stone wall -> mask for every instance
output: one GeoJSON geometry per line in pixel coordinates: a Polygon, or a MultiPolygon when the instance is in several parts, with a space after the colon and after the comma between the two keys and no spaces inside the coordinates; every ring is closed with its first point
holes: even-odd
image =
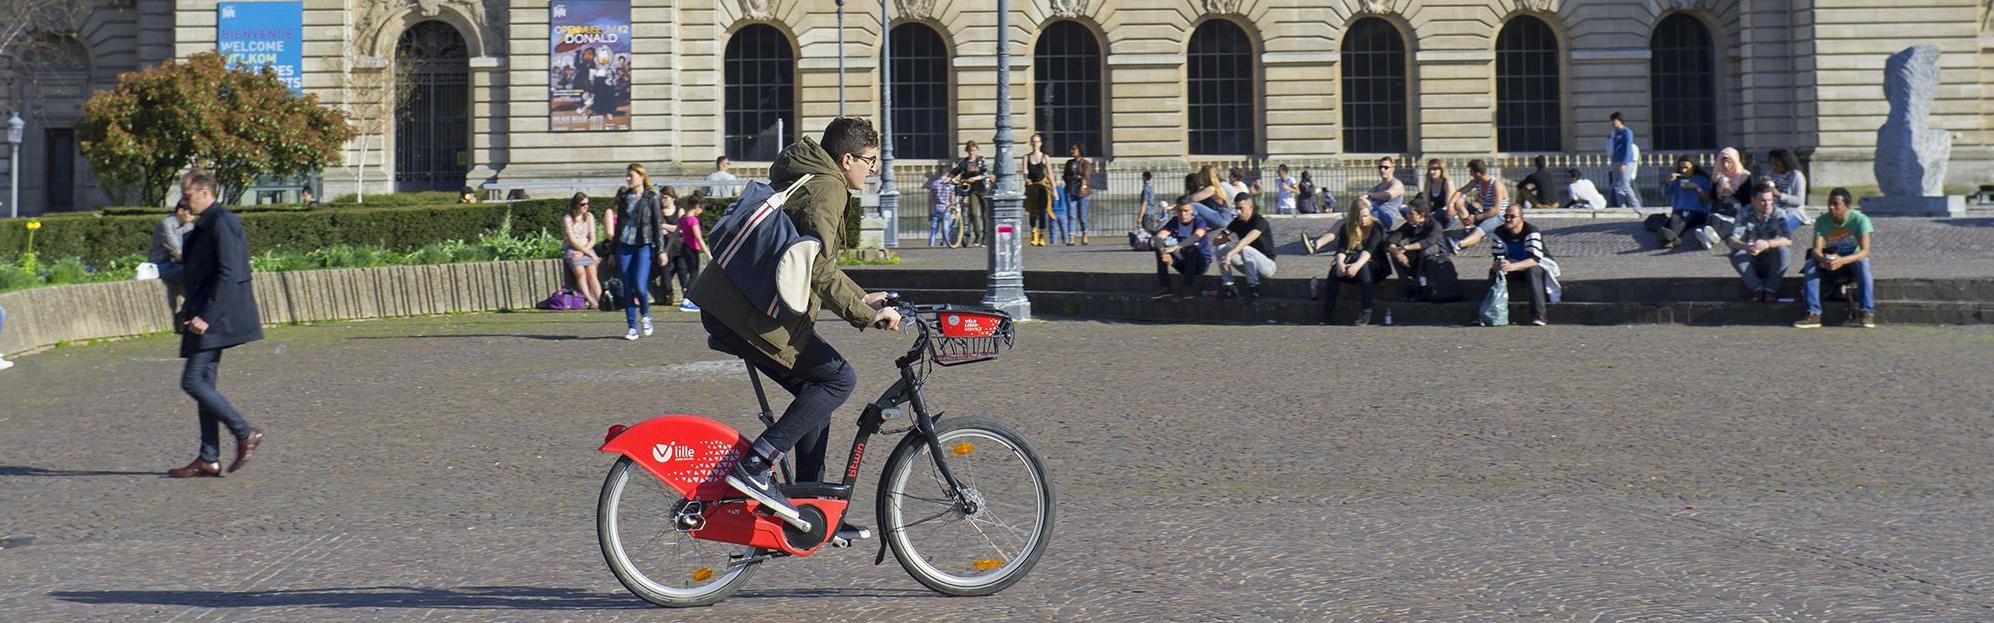
{"type": "MultiPolygon", "coordinates": [[[[266,324],[342,320],[531,308],[566,283],[559,259],[505,262],[326,270],[254,274],[260,314],[266,324]]],[[[155,280],[47,287],[0,294],[0,307],[8,311],[5,326],[0,329],[0,353],[9,354],[39,349],[60,343],[158,333],[172,330],[163,284],[155,280]]]]}

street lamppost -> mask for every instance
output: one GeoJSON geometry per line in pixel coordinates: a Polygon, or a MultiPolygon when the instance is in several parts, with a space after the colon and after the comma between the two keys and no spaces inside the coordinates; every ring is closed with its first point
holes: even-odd
{"type": "Polygon", "coordinates": [[[888,0],[880,0],[881,14],[881,101],[880,110],[882,143],[880,161],[881,170],[880,177],[879,211],[884,220],[883,244],[887,248],[898,248],[897,224],[897,212],[900,194],[896,187],[893,170],[894,152],[891,111],[892,103],[891,93],[892,83],[890,35],[890,14],[888,8],[888,0]]]}
{"type": "Polygon", "coordinates": [[[845,77],[844,34],[844,8],[845,0],[836,0],[837,32],[837,45],[838,67],[837,71],[838,83],[838,116],[843,118],[846,114],[845,77]]]}
{"type": "Polygon", "coordinates": [[[994,137],[997,179],[991,223],[987,288],[982,304],[1008,313],[1015,320],[1030,320],[1030,302],[1024,292],[1022,281],[1022,242],[1018,236],[1022,214],[1023,194],[1012,155],[1013,141],[1010,100],[1009,0],[997,0],[996,96],[997,100],[996,132],[994,137]]]}
{"type": "Polygon", "coordinates": [[[11,217],[19,217],[19,177],[20,161],[19,154],[25,126],[25,122],[19,118],[18,114],[10,112],[7,122],[7,130],[6,139],[10,146],[10,168],[9,187],[10,191],[8,205],[11,217]]]}

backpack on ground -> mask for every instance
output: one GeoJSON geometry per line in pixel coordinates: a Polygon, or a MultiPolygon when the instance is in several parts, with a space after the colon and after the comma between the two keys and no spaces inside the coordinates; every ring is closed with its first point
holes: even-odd
{"type": "Polygon", "coordinates": [[[1137,229],[1128,233],[1129,243],[1132,249],[1138,251],[1153,251],[1155,247],[1155,238],[1150,232],[1141,229],[1137,229]]]}
{"type": "Polygon", "coordinates": [[[625,307],[625,303],[622,298],[623,287],[621,277],[610,277],[603,281],[603,301],[600,307],[601,311],[617,311],[625,307]]]}
{"type": "Polygon", "coordinates": [[[1434,253],[1422,253],[1419,258],[1420,266],[1420,293],[1423,300],[1432,303],[1449,303],[1461,301],[1465,296],[1455,264],[1442,254],[1434,253]]]}
{"type": "Polygon", "coordinates": [[[542,309],[562,311],[573,310],[584,310],[590,307],[589,302],[586,297],[572,290],[564,289],[553,293],[546,299],[541,302],[539,306],[542,309]]]}
{"type": "Polygon", "coordinates": [[[713,227],[709,240],[714,264],[726,272],[751,305],[771,318],[785,320],[807,313],[811,297],[811,279],[814,263],[823,246],[822,240],[798,233],[795,224],[783,208],[791,193],[805,185],[813,176],[805,175],[777,193],[767,181],[757,180],[749,184],[713,227]]]}

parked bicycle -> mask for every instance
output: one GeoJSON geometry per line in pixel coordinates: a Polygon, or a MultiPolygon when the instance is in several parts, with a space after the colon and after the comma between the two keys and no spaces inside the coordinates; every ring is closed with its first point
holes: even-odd
{"type": "MultiPolygon", "coordinates": [[[[803,516],[792,523],[740,495],[725,483],[725,475],[748,450],[752,440],[718,421],[691,415],[671,415],[610,429],[601,450],[622,455],[609,470],[598,503],[598,539],[609,569],[630,592],[666,607],[706,606],[721,601],[743,586],[757,566],[775,559],[810,556],[828,547],[847,547],[868,534],[837,532],[847,512],[867,444],[873,435],[904,433],[884,464],[875,502],[883,540],[874,564],[883,563],[888,548],[911,577],[939,593],[961,596],[993,595],[1024,578],[1048,546],[1055,515],[1055,489],[1040,456],[1016,429],[992,417],[948,417],[930,408],[922,388],[932,369],[993,360],[1013,344],[1013,324],[1006,314],[994,310],[941,305],[907,305],[891,294],[887,300],[919,329],[913,346],[895,362],[901,378],[863,410],[841,483],[790,482],[787,465],[782,471],[783,490],[803,516]],[[881,432],[887,423],[905,424],[905,428],[881,432]]],[[[748,367],[765,425],[774,421],[758,374],[748,367]]]]}

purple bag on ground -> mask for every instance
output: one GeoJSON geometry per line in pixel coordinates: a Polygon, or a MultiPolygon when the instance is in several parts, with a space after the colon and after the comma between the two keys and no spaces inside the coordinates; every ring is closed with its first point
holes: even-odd
{"type": "Polygon", "coordinates": [[[544,309],[564,311],[568,310],[583,310],[589,308],[589,303],[585,297],[575,291],[563,289],[552,294],[539,306],[544,309]]]}

